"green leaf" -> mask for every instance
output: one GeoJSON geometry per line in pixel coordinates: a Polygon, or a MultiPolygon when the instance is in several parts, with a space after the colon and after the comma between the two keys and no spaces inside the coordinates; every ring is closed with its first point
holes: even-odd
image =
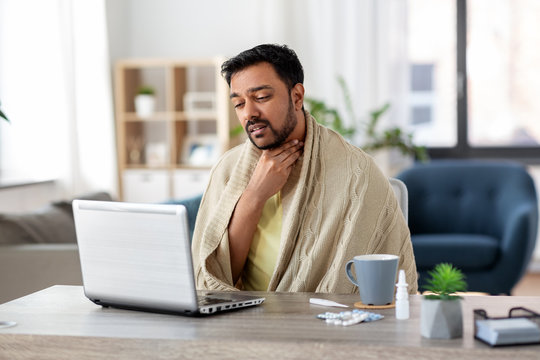
{"type": "MultiPolygon", "coordinates": [[[[390,109],[390,103],[385,103],[381,107],[370,112],[368,120],[360,124],[364,129],[366,137],[366,141],[362,148],[367,151],[372,151],[387,148],[395,148],[405,155],[409,156],[413,156],[421,162],[425,162],[429,160],[429,156],[425,147],[415,145],[413,139],[413,133],[407,133],[400,128],[396,127],[380,131],[376,129],[382,116],[390,109]]],[[[344,126],[344,122],[342,117],[337,110],[327,106],[324,101],[310,98],[305,98],[305,102],[307,107],[310,112],[319,123],[332,129],[347,138],[351,138],[356,134],[357,130],[356,126],[348,127],[344,126]]],[[[338,76],[337,80],[343,96],[348,118],[350,119],[349,123],[353,124],[357,123],[357,118],[354,112],[353,103],[347,84],[342,76],[338,76]]]]}
{"type": "Polygon", "coordinates": [[[143,85],[139,87],[137,93],[143,95],[153,95],[155,94],[155,90],[152,86],[148,85],[143,85]]]}
{"type": "Polygon", "coordinates": [[[352,137],[356,133],[356,129],[353,127],[346,127],[343,122],[342,117],[336,109],[328,107],[324,102],[311,98],[305,98],[305,102],[311,115],[317,120],[317,122],[337,132],[345,137],[352,137]]]}
{"type": "Polygon", "coordinates": [[[344,78],[342,76],[338,76],[337,80],[341,90],[344,97],[345,106],[349,117],[354,120],[356,117],[354,110],[353,104],[351,99],[350,92],[344,78]]]}
{"type": "Polygon", "coordinates": [[[244,128],[239,124],[233,128],[229,131],[229,135],[230,137],[234,137],[240,135],[244,130],[244,128]]]}
{"type": "Polygon", "coordinates": [[[435,294],[435,296],[440,299],[447,300],[453,297],[456,292],[466,291],[466,283],[464,279],[465,277],[461,270],[448,263],[441,263],[436,265],[434,269],[428,272],[429,276],[425,289],[435,294]]]}
{"type": "Polygon", "coordinates": [[[8,122],[10,122],[10,121],[4,113],[0,110],[0,117],[4,119],[8,122]]]}
{"type": "Polygon", "coordinates": [[[389,103],[385,103],[382,107],[371,112],[370,114],[375,123],[377,123],[381,116],[390,108],[390,104],[389,103]]]}

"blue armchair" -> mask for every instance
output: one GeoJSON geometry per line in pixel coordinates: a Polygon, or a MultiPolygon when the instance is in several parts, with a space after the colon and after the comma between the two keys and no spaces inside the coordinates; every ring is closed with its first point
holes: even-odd
{"type": "Polygon", "coordinates": [[[462,270],[466,277],[469,291],[478,291],[493,294],[510,294],[511,290],[524,274],[533,252],[536,240],[538,223],[538,207],[534,183],[524,167],[515,163],[466,160],[445,160],[416,165],[396,176],[406,184],[409,197],[409,224],[419,277],[419,288],[423,288],[428,271],[441,262],[449,262],[462,270]]]}
{"type": "Polygon", "coordinates": [[[177,199],[170,200],[165,203],[168,204],[178,204],[183,205],[186,207],[188,218],[189,231],[190,239],[192,239],[197,215],[202,198],[202,194],[188,198],[176,200],[177,199]]]}

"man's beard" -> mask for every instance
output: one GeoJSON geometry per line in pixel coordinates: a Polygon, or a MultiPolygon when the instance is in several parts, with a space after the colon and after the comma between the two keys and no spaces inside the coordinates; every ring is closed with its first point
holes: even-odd
{"type": "Polygon", "coordinates": [[[282,129],[278,131],[274,129],[268,120],[264,119],[258,119],[250,120],[246,123],[245,130],[250,140],[258,149],[263,150],[273,149],[278,147],[282,145],[293,131],[297,124],[297,120],[296,116],[294,112],[294,108],[291,97],[289,97],[289,105],[286,117],[286,120],[282,129]],[[260,146],[256,144],[251,134],[248,130],[249,126],[256,124],[264,124],[271,132],[274,136],[275,140],[271,143],[266,145],[260,146]]]}

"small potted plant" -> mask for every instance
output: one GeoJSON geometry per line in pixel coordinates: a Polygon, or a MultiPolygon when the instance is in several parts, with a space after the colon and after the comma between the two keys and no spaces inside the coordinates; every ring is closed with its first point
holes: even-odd
{"type": "Polygon", "coordinates": [[[421,307],[421,332],[422,336],[427,338],[446,339],[457,338],[462,336],[462,320],[461,297],[455,294],[457,292],[466,291],[466,284],[463,273],[459,269],[448,263],[442,263],[435,266],[433,270],[427,273],[431,276],[427,281],[425,288],[429,293],[423,296],[421,307]]]}
{"type": "Polygon", "coordinates": [[[135,97],[135,108],[137,116],[141,118],[145,118],[149,117],[154,113],[155,107],[155,91],[153,87],[146,85],[140,86],[135,97]]]}

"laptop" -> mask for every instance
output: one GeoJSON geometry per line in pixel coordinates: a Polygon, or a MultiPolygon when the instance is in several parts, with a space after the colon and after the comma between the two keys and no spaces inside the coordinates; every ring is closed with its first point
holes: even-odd
{"type": "Polygon", "coordinates": [[[184,315],[213,314],[220,311],[236,309],[261,304],[266,298],[247,295],[237,292],[197,292],[195,282],[187,218],[187,209],[182,205],[158,204],[147,204],[86,200],[73,200],[73,209],[85,296],[96,304],[106,307],[184,315]]]}

